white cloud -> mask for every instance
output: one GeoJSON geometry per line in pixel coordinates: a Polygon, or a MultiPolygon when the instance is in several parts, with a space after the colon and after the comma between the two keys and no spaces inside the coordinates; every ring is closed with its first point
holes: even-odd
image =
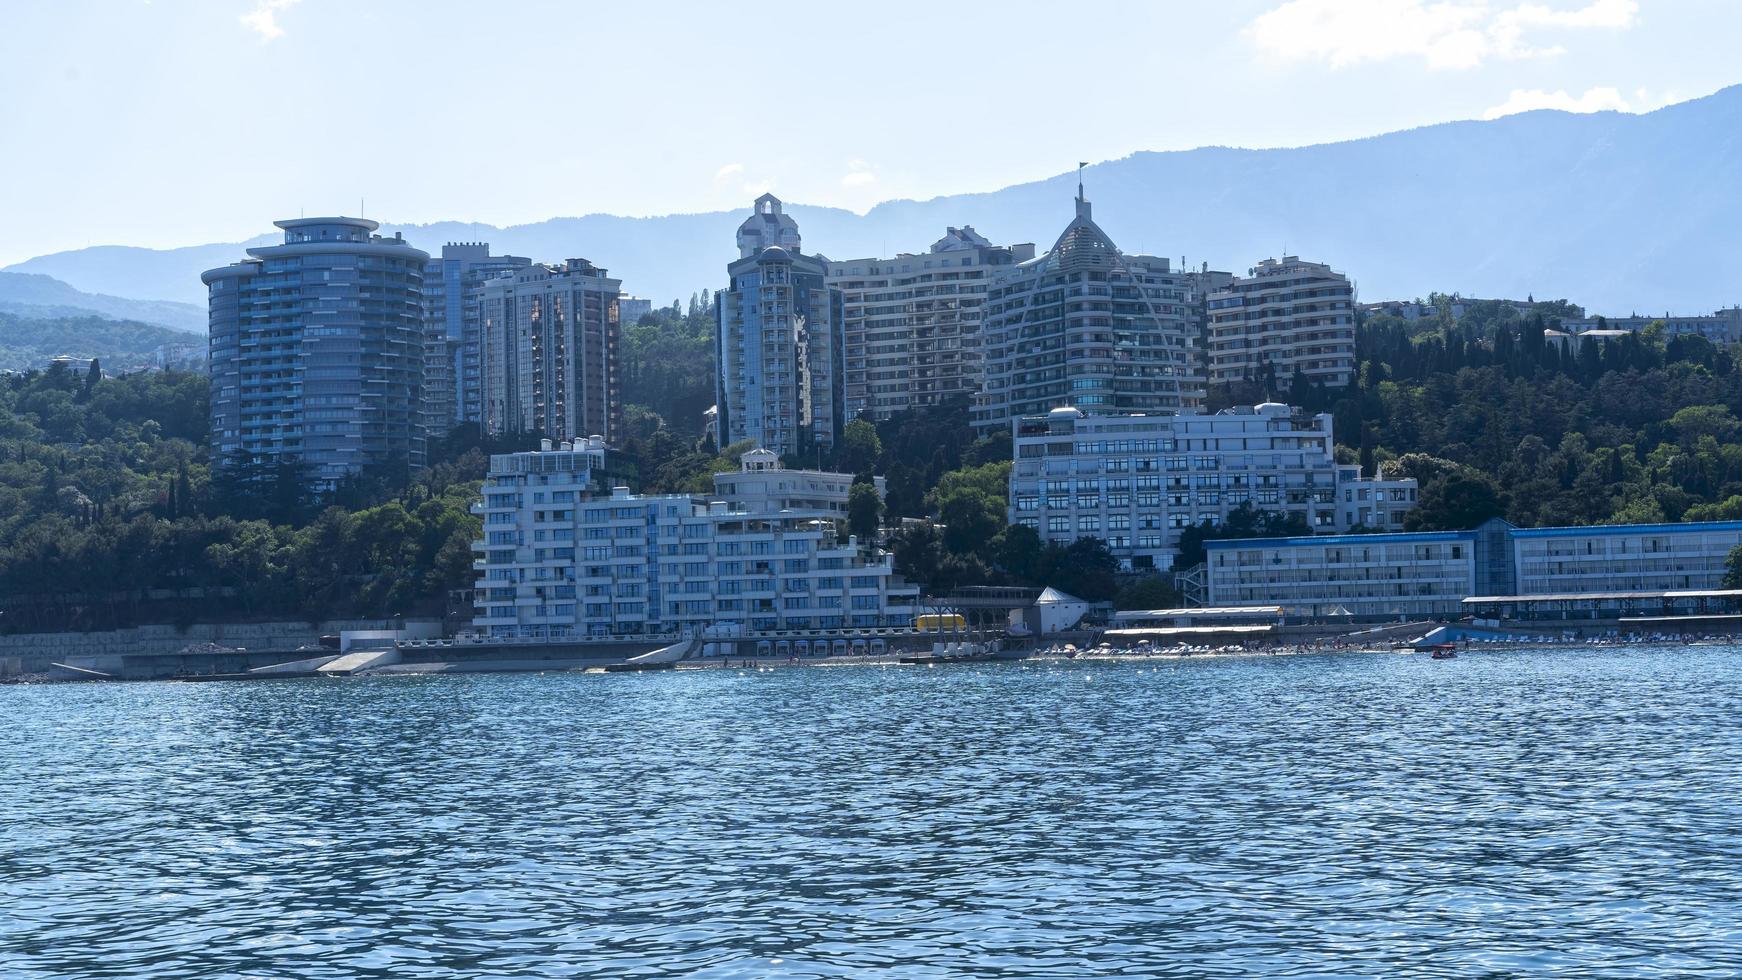
{"type": "Polygon", "coordinates": [[[1551,91],[1514,89],[1506,101],[1485,111],[1482,118],[1491,120],[1518,113],[1542,109],[1550,109],[1576,113],[1590,113],[1610,110],[1635,113],[1651,111],[1675,100],[1667,93],[1654,97],[1645,89],[1636,90],[1631,99],[1613,87],[1593,87],[1576,96],[1564,90],[1551,91]]]}
{"type": "Polygon", "coordinates": [[[715,183],[723,183],[735,175],[743,174],[746,166],[742,163],[734,162],[723,165],[719,168],[714,176],[715,183]]]}
{"type": "Polygon", "coordinates": [[[1533,43],[1529,37],[1551,31],[1602,29],[1623,30],[1633,26],[1638,0],[1586,0],[1585,5],[1563,10],[1540,3],[1493,4],[1485,0],[1290,0],[1255,18],[1246,34],[1261,51],[1287,60],[1320,60],[1335,68],[1402,57],[1420,57],[1433,69],[1473,68],[1492,58],[1511,59],[1550,57],[1565,53],[1562,45],[1533,43]]]}
{"type": "Polygon", "coordinates": [[[842,177],[840,182],[843,187],[852,188],[866,187],[876,183],[879,179],[872,164],[860,159],[853,159],[847,163],[847,173],[842,177]]]}
{"type": "Polygon", "coordinates": [[[278,12],[294,5],[301,0],[256,0],[255,8],[238,18],[242,24],[259,35],[262,41],[270,41],[283,35],[284,31],[277,21],[276,16],[278,12]]]}

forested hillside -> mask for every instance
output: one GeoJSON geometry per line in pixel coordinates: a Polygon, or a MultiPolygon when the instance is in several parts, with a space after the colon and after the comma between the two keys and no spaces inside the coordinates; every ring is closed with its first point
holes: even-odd
{"type": "Polygon", "coordinates": [[[1446,318],[1420,325],[1380,316],[1364,324],[1358,335],[1359,379],[1355,389],[1339,395],[1313,391],[1308,406],[1333,411],[1339,443],[1423,480],[1423,498],[1410,526],[1429,528],[1466,527],[1487,516],[1500,515],[1521,525],[1581,524],[1742,518],[1742,445],[1736,441],[1742,408],[1742,378],[1734,353],[1697,337],[1665,338],[1660,326],[1615,341],[1560,345],[1545,341],[1543,331],[1555,317],[1519,319],[1510,305],[1483,304],[1456,324],[1446,318]]]}
{"type": "Polygon", "coordinates": [[[153,365],[155,352],[162,347],[203,343],[203,338],[156,325],[94,316],[36,316],[0,311],[0,370],[21,371],[45,367],[51,358],[60,355],[100,359],[108,370],[115,372],[138,370],[153,365]]]}
{"type": "Polygon", "coordinates": [[[168,371],[99,378],[57,369],[0,379],[0,631],[26,631],[100,628],[144,622],[442,613],[447,589],[470,586],[471,542],[480,525],[468,511],[486,462],[480,449],[459,444],[437,448],[446,458],[411,482],[368,478],[343,489],[333,501],[318,502],[290,486],[245,487],[235,480],[213,480],[206,455],[207,381],[202,375],[168,371]]]}

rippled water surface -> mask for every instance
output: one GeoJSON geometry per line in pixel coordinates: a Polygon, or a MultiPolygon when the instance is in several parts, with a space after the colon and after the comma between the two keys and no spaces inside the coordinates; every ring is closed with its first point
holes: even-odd
{"type": "Polygon", "coordinates": [[[1447,663],[1400,655],[643,674],[378,678],[234,683],[0,687],[0,976],[466,977],[1717,976],[1742,975],[1742,649],[1691,648],[1475,653],[1447,663]]]}

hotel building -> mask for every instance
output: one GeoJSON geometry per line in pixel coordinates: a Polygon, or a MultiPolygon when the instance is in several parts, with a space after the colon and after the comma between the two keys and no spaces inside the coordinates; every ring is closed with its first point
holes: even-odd
{"type": "Polygon", "coordinates": [[[1521,529],[1497,518],[1468,531],[1208,541],[1207,602],[1215,606],[1284,605],[1306,615],[1351,615],[1363,619],[1457,618],[1473,604],[1503,606],[1548,600],[1593,603],[1621,598],[1669,603],[1678,597],[1722,591],[1728,554],[1742,542],[1742,521],[1521,529]]]}
{"type": "Polygon", "coordinates": [[[975,411],[975,425],[984,431],[1010,425],[1014,420],[1068,404],[1090,414],[1160,413],[1198,406],[1203,394],[1203,378],[1197,358],[1196,329],[1189,303],[1193,284],[1189,273],[1172,270],[1166,258],[1123,254],[1094,220],[1080,185],[1075,216],[1048,253],[1016,265],[989,286],[983,316],[985,386],[975,411]]]}
{"type": "Polygon", "coordinates": [[[741,258],[729,265],[730,286],[716,294],[716,404],[721,445],[747,439],[782,456],[825,452],[833,446],[844,422],[839,295],[826,284],[827,265],[821,257],[803,255],[797,223],[783,212],[780,200],[769,193],[757,198],[753,213],[740,227],[736,236],[741,258]]]}
{"type": "Polygon", "coordinates": [[[481,293],[482,340],[480,350],[484,431],[491,433],[538,433],[560,441],[600,435],[609,441],[619,429],[618,352],[619,330],[617,301],[620,283],[584,259],[570,259],[561,266],[534,264],[484,281],[481,293]]]}
{"type": "Polygon", "coordinates": [[[1226,384],[1259,377],[1269,368],[1280,387],[1287,388],[1298,369],[1307,379],[1343,388],[1354,380],[1355,364],[1354,287],[1345,276],[1322,264],[1302,261],[1296,256],[1262,260],[1245,278],[1234,278],[1223,288],[1208,295],[1210,383],[1226,384]]]}
{"type": "Polygon", "coordinates": [[[377,236],[378,222],[362,218],[318,217],[277,221],[285,236],[281,244],[248,249],[249,259],[201,274],[209,293],[210,411],[213,460],[224,466],[242,454],[266,462],[291,457],[308,466],[314,485],[327,488],[371,465],[424,465],[422,385],[424,361],[422,287],[427,254],[400,239],[377,236]]]}
{"type": "Polygon", "coordinates": [[[1067,544],[1081,537],[1102,537],[1124,568],[1171,568],[1182,530],[1201,523],[1220,524],[1239,506],[1297,515],[1318,532],[1398,528],[1417,496],[1415,479],[1362,478],[1358,466],[1336,463],[1330,414],[1307,415],[1285,405],[1267,404],[1208,414],[1090,416],[1070,406],[1018,420],[1014,427],[1014,456],[1009,485],[1009,522],[1035,528],[1043,542],[1067,544]]]}
{"type": "Polygon", "coordinates": [[[1034,245],[995,246],[971,227],[951,228],[925,254],[828,262],[827,283],[841,293],[845,413],[848,420],[867,413],[877,421],[911,408],[938,405],[953,397],[973,397],[983,384],[982,312],[988,287],[994,276],[1034,257],[1034,245]]]}
{"type": "Polygon", "coordinates": [[[892,555],[842,536],[852,475],[782,468],[774,453],[760,448],[742,456],[740,471],[716,475],[713,496],[639,495],[619,487],[604,495],[594,492],[605,459],[597,442],[568,453],[521,453],[494,457],[483,491],[484,539],[477,542],[476,629],[487,636],[547,638],[695,633],[714,626],[754,632],[911,626],[919,591],[895,574],[892,555]]]}

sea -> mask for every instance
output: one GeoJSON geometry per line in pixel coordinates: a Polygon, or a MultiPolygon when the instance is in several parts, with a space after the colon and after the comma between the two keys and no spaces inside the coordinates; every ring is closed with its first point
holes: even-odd
{"type": "Polygon", "coordinates": [[[573,674],[398,676],[213,683],[108,683],[0,687],[0,977],[428,978],[1731,977],[1742,975],[1742,648],[1727,645],[1473,651],[1439,662],[1422,655],[1356,654],[573,674]]]}

